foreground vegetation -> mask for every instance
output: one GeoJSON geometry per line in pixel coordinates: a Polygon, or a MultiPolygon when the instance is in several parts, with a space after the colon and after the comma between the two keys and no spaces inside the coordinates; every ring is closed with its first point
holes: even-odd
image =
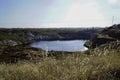
{"type": "Polygon", "coordinates": [[[66,57],[62,56],[64,58],[60,59],[57,59],[53,57],[45,57],[38,62],[36,63],[24,61],[16,63],[16,64],[9,63],[9,64],[4,63],[0,64],[0,80],[119,80],[120,78],[120,53],[115,50],[103,50],[105,51],[97,50],[90,50],[92,51],[88,51],[79,53],[75,53],[70,55],[66,57]],[[83,53],[88,53],[92,55],[82,54],[83,53]]]}

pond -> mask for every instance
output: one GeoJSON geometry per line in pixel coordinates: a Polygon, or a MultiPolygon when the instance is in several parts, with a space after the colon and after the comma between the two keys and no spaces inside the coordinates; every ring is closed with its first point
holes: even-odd
{"type": "Polygon", "coordinates": [[[86,41],[84,40],[68,40],[62,41],[56,40],[58,41],[38,41],[31,44],[29,45],[36,48],[40,48],[44,50],[51,51],[65,51],[72,52],[83,51],[87,50],[87,48],[83,46],[86,41]]]}

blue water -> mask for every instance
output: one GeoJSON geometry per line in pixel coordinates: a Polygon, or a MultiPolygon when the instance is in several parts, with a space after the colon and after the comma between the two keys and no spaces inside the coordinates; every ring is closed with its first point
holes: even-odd
{"type": "Polygon", "coordinates": [[[40,48],[44,50],[51,51],[51,50],[56,51],[66,51],[70,52],[83,51],[87,50],[87,48],[83,46],[86,41],[80,40],[69,40],[65,41],[67,40],[63,41],[58,41],[60,40],[56,41],[41,41],[35,42],[29,45],[31,45],[31,46],[36,48],[40,48]]]}

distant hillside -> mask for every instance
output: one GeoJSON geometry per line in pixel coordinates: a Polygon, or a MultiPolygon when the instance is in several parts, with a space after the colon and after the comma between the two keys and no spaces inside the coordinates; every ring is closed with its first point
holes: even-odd
{"type": "Polygon", "coordinates": [[[61,29],[55,28],[52,29],[50,28],[45,29],[47,28],[38,29],[26,28],[20,28],[22,29],[18,28],[19,29],[15,28],[8,29],[4,28],[1,28],[0,31],[0,41],[7,40],[19,41],[23,43],[23,42],[27,42],[33,40],[70,40],[79,39],[83,39],[87,40],[91,39],[99,33],[102,29],[103,28],[69,28],[71,29],[67,28],[59,28],[61,29]]]}

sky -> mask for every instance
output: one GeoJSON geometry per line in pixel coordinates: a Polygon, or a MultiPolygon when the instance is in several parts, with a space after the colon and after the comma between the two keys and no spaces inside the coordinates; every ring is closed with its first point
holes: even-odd
{"type": "Polygon", "coordinates": [[[70,28],[79,27],[106,27],[115,24],[119,24],[120,22],[120,0],[0,0],[0,28],[39,28],[55,28],[72,27],[70,28]]]}

